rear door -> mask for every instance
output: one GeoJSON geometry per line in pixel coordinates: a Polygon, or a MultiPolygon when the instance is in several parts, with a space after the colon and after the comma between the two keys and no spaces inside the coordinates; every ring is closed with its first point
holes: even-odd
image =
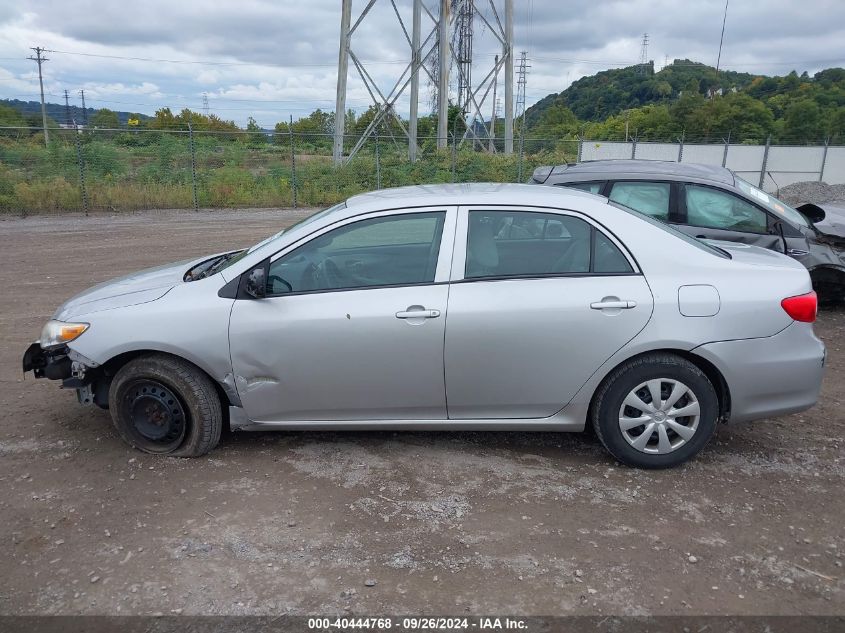
{"type": "Polygon", "coordinates": [[[653,300],[647,284],[623,246],[605,230],[578,213],[549,209],[466,207],[459,209],[445,338],[445,373],[449,419],[543,418],[552,415],[566,405],[594,371],[644,327],[652,314],[653,300]]]}

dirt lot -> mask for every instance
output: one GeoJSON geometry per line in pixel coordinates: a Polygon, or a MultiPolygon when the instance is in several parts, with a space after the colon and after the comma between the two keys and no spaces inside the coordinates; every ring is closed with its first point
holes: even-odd
{"type": "Polygon", "coordinates": [[[641,472],[615,464],[591,435],[496,433],[314,433],[234,434],[208,457],[192,460],[148,457],[121,444],[106,412],[78,405],[73,394],[48,381],[21,380],[20,355],[58,304],[89,285],[138,268],[254,242],[299,217],[294,211],[155,213],[118,217],[33,219],[0,221],[3,293],[0,314],[0,486],[0,614],[277,614],[288,613],[446,614],[845,614],[845,555],[844,350],[845,311],[821,313],[817,330],[829,348],[829,365],[820,405],[805,414],[723,428],[696,462],[672,471],[641,472]]]}

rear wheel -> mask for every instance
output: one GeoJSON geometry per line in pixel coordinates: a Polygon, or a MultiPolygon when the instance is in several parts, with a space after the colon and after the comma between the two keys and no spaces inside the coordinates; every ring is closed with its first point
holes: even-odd
{"type": "Polygon", "coordinates": [[[835,269],[821,267],[814,269],[811,273],[811,279],[813,288],[817,293],[820,305],[829,306],[836,306],[845,303],[845,274],[835,269]]]}
{"type": "Polygon", "coordinates": [[[654,354],[634,359],[614,370],[602,384],[597,393],[592,413],[592,423],[602,443],[613,456],[625,464],[645,468],[667,468],[683,463],[700,452],[714,432],[719,411],[718,397],[712,384],[700,369],[685,359],[671,354],[654,354]]]}
{"type": "Polygon", "coordinates": [[[215,388],[207,376],[191,364],[172,356],[161,354],[152,354],[131,360],[117,372],[110,386],[109,406],[114,424],[123,440],[143,452],[188,457],[200,456],[208,452],[219,442],[223,418],[221,404],[215,388]]]}

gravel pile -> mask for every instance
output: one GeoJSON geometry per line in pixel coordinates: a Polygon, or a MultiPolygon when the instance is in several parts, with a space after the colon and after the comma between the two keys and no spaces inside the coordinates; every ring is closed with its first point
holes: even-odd
{"type": "Polygon", "coordinates": [[[804,181],[791,184],[780,189],[777,197],[791,206],[795,206],[804,203],[821,203],[840,202],[845,204],[845,185],[842,184],[830,185],[823,182],[811,181],[804,181]]]}

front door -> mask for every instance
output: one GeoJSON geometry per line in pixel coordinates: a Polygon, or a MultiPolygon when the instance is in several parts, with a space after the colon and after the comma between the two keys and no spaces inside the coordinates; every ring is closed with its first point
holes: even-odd
{"type": "Polygon", "coordinates": [[[785,249],[790,252],[805,252],[809,250],[806,238],[802,236],[790,225],[783,225],[783,233],[775,226],[774,219],[754,204],[730,192],[710,186],[687,183],[682,187],[679,202],[679,210],[683,223],[675,227],[685,233],[700,239],[722,240],[749,244],[784,253],[785,249]]]}
{"type": "Polygon", "coordinates": [[[447,312],[448,278],[455,211],[436,210],[419,212],[395,212],[345,221],[341,226],[324,231],[306,243],[270,259],[266,299],[235,301],[230,322],[230,345],[237,389],[248,417],[256,422],[341,420],[360,421],[387,419],[446,419],[443,367],[443,339],[447,312]]]}
{"type": "Polygon", "coordinates": [[[645,280],[615,241],[583,218],[558,212],[480,210],[462,209],[456,238],[455,261],[446,328],[445,366],[449,419],[543,418],[554,414],[566,405],[598,367],[642,330],[650,318],[654,301],[645,280]],[[466,257],[459,261],[462,242],[466,244],[466,257]]]}

